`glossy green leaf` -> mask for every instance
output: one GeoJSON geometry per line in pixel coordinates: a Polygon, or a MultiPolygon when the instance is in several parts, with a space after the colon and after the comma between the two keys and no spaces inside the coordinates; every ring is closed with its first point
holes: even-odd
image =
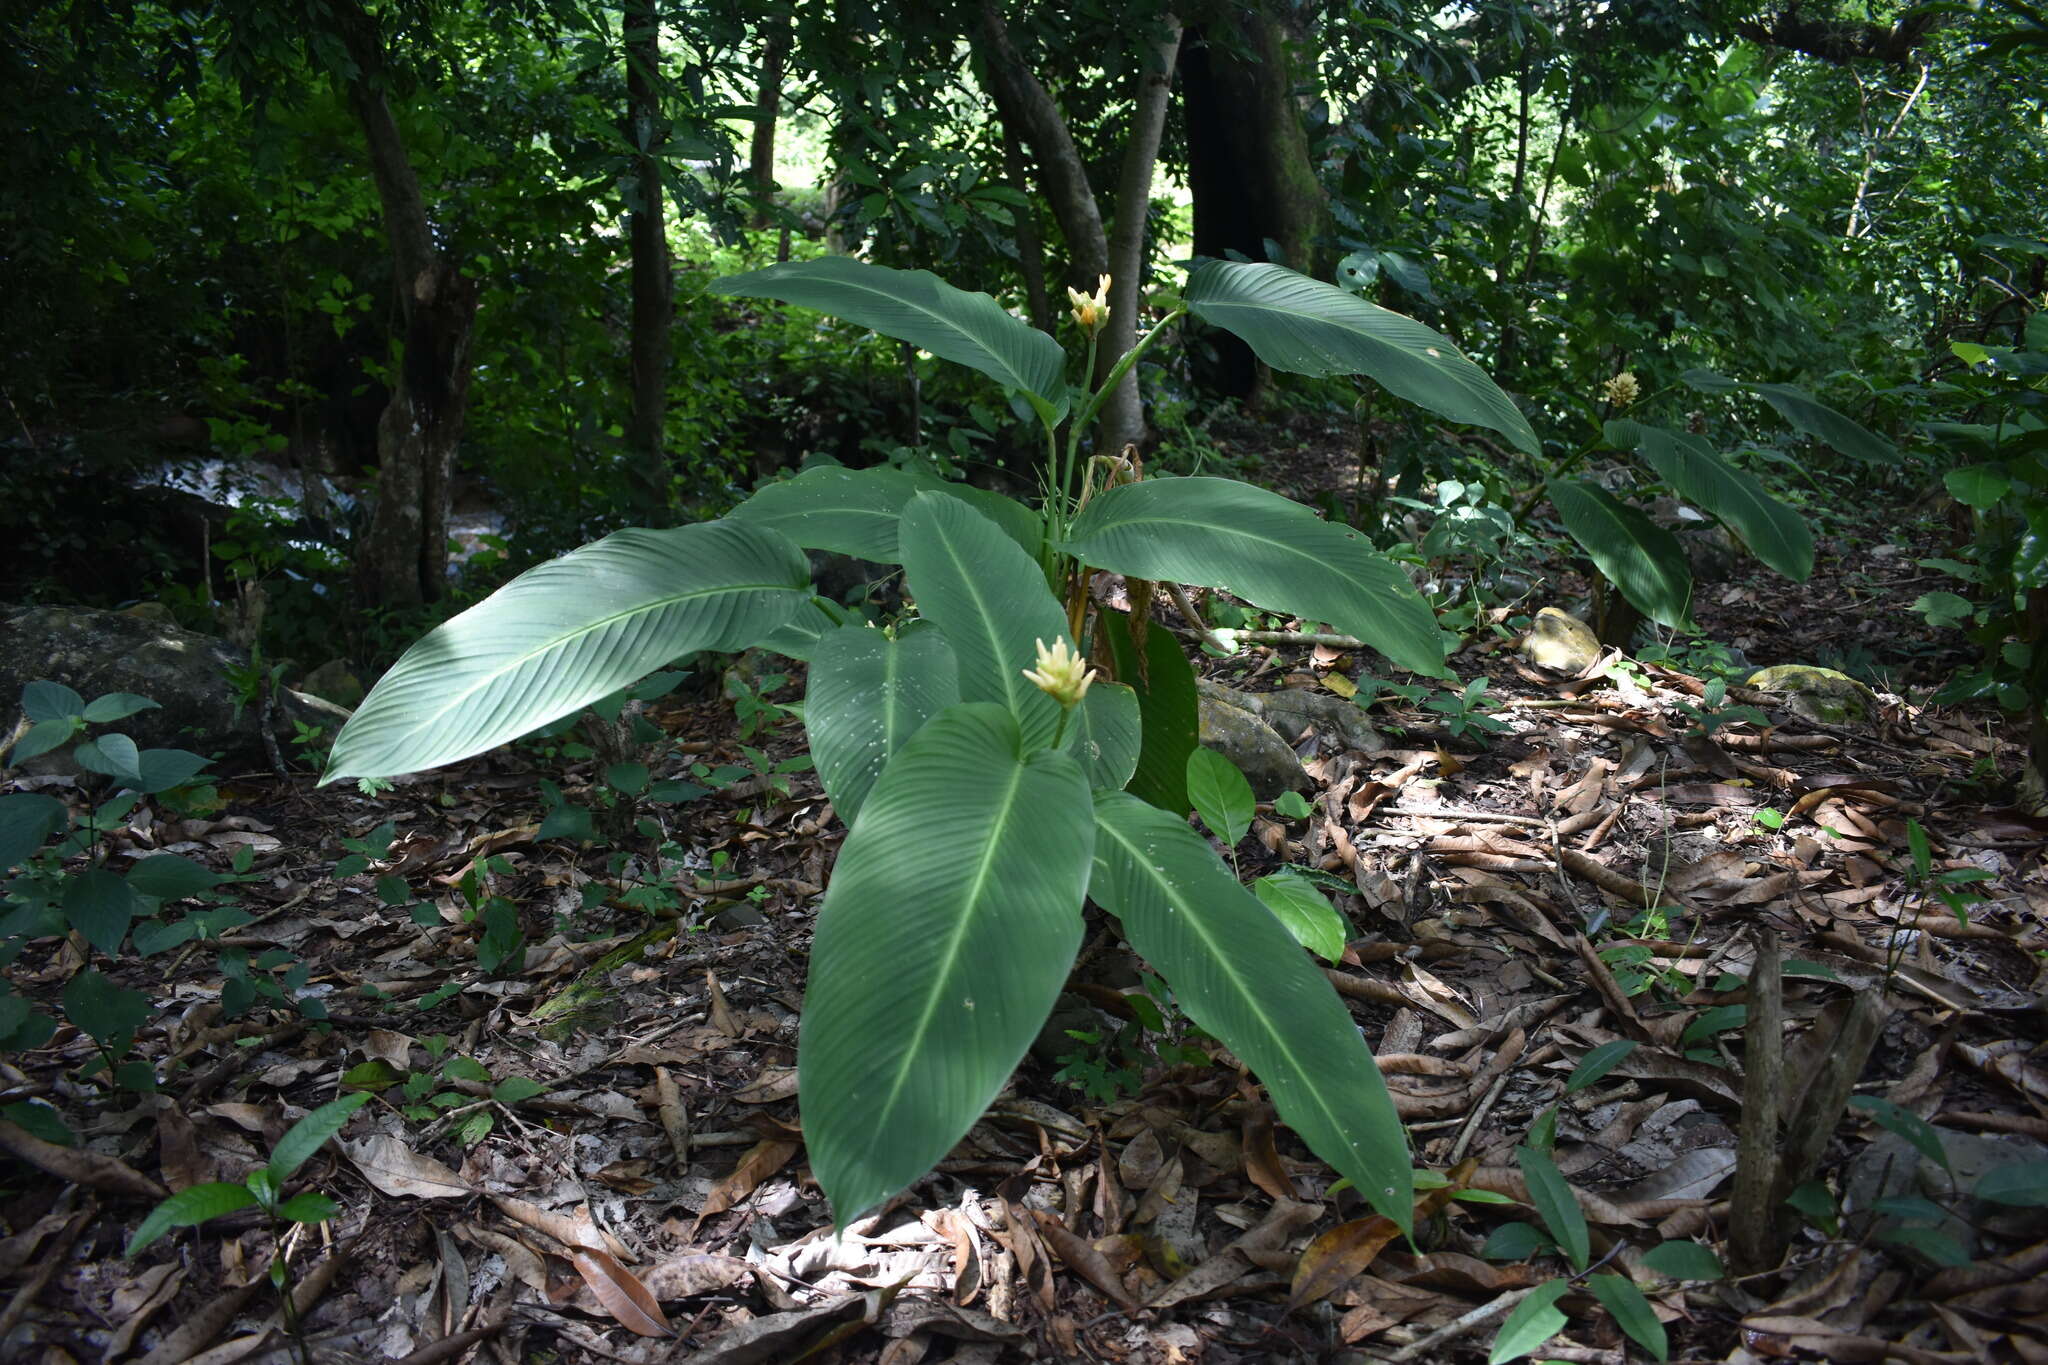
{"type": "Polygon", "coordinates": [[[1673,1241],[1661,1243],[1643,1254],[1643,1262],[1656,1271],[1673,1279],[1708,1281],[1722,1279],[1725,1271],[1717,1255],[1707,1247],[1693,1241],[1673,1241]]]}
{"type": "Polygon", "coordinates": [[[1593,484],[1555,478],[1547,484],[1548,494],[1567,532],[1585,549],[1597,567],[1637,608],[1654,621],[1673,628],[1688,628],[1692,581],[1684,552],[1672,534],[1593,484]]]}
{"type": "Polygon", "coordinates": [[[1978,1180],[1974,1192],[1976,1199],[2009,1205],[2031,1207],[2048,1206],[2048,1160],[2032,1160],[1998,1166],[1986,1171],[1978,1180]]]}
{"type": "Polygon", "coordinates": [[[1321,890],[1306,878],[1294,873],[1284,872],[1258,879],[1253,885],[1254,894],[1281,922],[1298,943],[1333,964],[1342,956],[1349,934],[1349,926],[1321,890]]]}
{"type": "Polygon", "coordinates": [[[79,745],[73,752],[74,759],[88,771],[112,777],[131,786],[138,785],[142,780],[140,765],[141,752],[133,739],[125,734],[113,732],[98,736],[79,745]]]}
{"type": "Polygon", "coordinates": [[[1944,476],[1945,487],[1958,501],[1974,509],[1985,510],[1998,505],[2011,493],[2012,483],[2004,468],[1998,465],[1972,465],[1948,471],[1944,476]]]}
{"type": "Polygon", "coordinates": [[[771,298],[831,314],[977,370],[1023,395],[1049,426],[1063,419],[1069,407],[1064,351],[1054,339],[1007,312],[987,294],[963,292],[925,271],[901,271],[839,255],[795,261],[712,281],[709,292],[730,296],[771,298]]]}
{"type": "Polygon", "coordinates": [[[1584,1216],[1569,1185],[1548,1153],[1526,1146],[1516,1149],[1516,1158],[1524,1177],[1532,1204],[1575,1270],[1584,1270],[1590,1261],[1590,1235],[1584,1216]]]}
{"type": "Polygon", "coordinates": [[[1624,1333],[1659,1361],[1669,1360],[1669,1346],[1666,1331],[1646,1298],[1632,1281],[1619,1274],[1595,1274],[1588,1279],[1588,1286],[1613,1317],[1624,1333]]]}
{"type": "Polygon", "coordinates": [[[1407,1230],[1413,1225],[1412,1168],[1404,1132],[1373,1058],[1341,1000],[1272,913],[1238,884],[1207,843],[1182,820],[1127,793],[1097,793],[1095,864],[1089,895],[1120,920],[1132,947],[1164,975],[1190,1019],[1222,1041],[1265,1084],[1281,1119],[1385,1216],[1407,1230]]]}
{"type": "Polygon", "coordinates": [[[31,857],[48,839],[69,827],[69,813],[64,804],[55,798],[38,793],[13,793],[0,796],[0,875],[8,872],[31,857]]]}
{"type": "Polygon", "coordinates": [[[133,1257],[174,1228],[199,1225],[211,1219],[255,1205],[257,1201],[253,1193],[244,1185],[216,1182],[190,1186],[160,1203],[143,1221],[131,1238],[125,1250],[126,1256],[133,1257]]]}
{"type": "Polygon", "coordinates": [[[942,632],[928,622],[907,627],[896,639],[865,625],[843,625],[822,638],[813,654],[805,708],[805,725],[819,776],[842,821],[851,828],[867,795],[892,755],[930,718],[959,700],[958,668],[950,645],[942,632]]]}
{"type": "Polygon", "coordinates": [[[1269,263],[1206,261],[1191,271],[1183,296],[1192,314],[1236,334],[1264,361],[1276,369],[1312,375],[1365,374],[1392,393],[1450,419],[1499,431],[1524,453],[1539,455],[1542,447],[1528,421],[1504,392],[1445,336],[1407,316],[1380,308],[1341,288],[1269,263]]]}
{"type": "Polygon", "coordinates": [[[1256,800],[1249,782],[1231,761],[1213,750],[1198,747],[1188,754],[1186,762],[1186,788],[1192,805],[1212,834],[1228,848],[1233,848],[1248,832],[1256,807],[1256,800]]]}
{"type": "Polygon", "coordinates": [[[277,1207],[276,1214],[282,1219],[296,1223],[313,1224],[326,1221],[338,1215],[340,1208],[339,1204],[326,1194],[315,1191],[306,1191],[286,1200],[277,1207]]]}
{"type": "Polygon", "coordinates": [[[1131,782],[1142,749],[1142,719],[1137,693],[1123,684],[1098,681],[1091,685],[1081,704],[1070,713],[1059,749],[1073,755],[1080,763],[1092,789],[1122,790],[1131,782]]]}
{"type": "Polygon", "coordinates": [[[160,709],[160,703],[135,694],[118,692],[102,695],[86,705],[82,713],[83,719],[92,724],[107,724],[147,710],[160,709]]]}
{"type": "Polygon", "coordinates": [[[1895,1103],[1876,1095],[1856,1095],[1849,1100],[1849,1107],[1864,1112],[1879,1126],[1908,1142],[1922,1155],[1947,1170],[1950,1166],[1949,1159],[1938,1133],[1925,1119],[1895,1103]]]}
{"type": "Polygon", "coordinates": [[[138,894],[162,900],[182,899],[196,895],[220,883],[223,877],[189,858],[172,854],[158,854],[141,859],[130,868],[125,877],[128,887],[138,894]]]}
{"type": "Polygon", "coordinates": [[[179,749],[151,748],[139,752],[137,767],[136,789],[147,794],[159,793],[184,785],[195,777],[209,765],[210,760],[202,755],[179,749]]]}
{"type": "Polygon", "coordinates": [[[1795,386],[1734,380],[1710,370],[1698,369],[1685,371],[1681,377],[1688,385],[1705,392],[1748,392],[1764,399],[1793,427],[1844,454],[1871,464],[1896,465],[1900,459],[1897,448],[1856,422],[1795,386]]]}
{"type": "Polygon", "coordinates": [[[496,1083],[492,1089],[492,1098],[495,1102],[506,1105],[516,1105],[536,1097],[545,1092],[546,1088],[542,1083],[529,1077],[511,1076],[496,1083]]]}
{"type": "Polygon", "coordinates": [[[7,765],[17,765],[55,750],[71,740],[78,731],[77,722],[69,717],[36,722],[4,753],[7,765]]]}
{"type": "Polygon", "coordinates": [[[1677,495],[1725,523],[1762,562],[1790,579],[1804,582],[1812,573],[1814,548],[1811,531],[1802,516],[1770,494],[1756,478],[1724,461],[1706,442],[1690,434],[1640,424],[1615,422],[1609,428],[1631,429],[1639,443],[1635,448],[1677,495]]]}
{"type": "Polygon", "coordinates": [[[1049,744],[1058,725],[1060,706],[1023,675],[1035,663],[1035,644],[1067,639],[1065,614],[1048,589],[1040,567],[984,517],[954,498],[919,492],[907,506],[902,518],[901,548],[907,583],[921,615],[942,629],[957,659],[959,692],[963,700],[1000,702],[1017,717],[1028,747],[1049,744]]]}
{"type": "Polygon", "coordinates": [[[323,782],[422,770],[480,753],[596,701],[682,654],[699,650],[736,650],[754,644],[793,617],[809,598],[807,563],[798,548],[773,531],[732,522],[712,522],[665,530],[624,530],[529,571],[417,642],[376,685],[337,737],[323,782]]]}
{"type": "Polygon", "coordinates": [[[63,720],[82,715],[86,708],[86,702],[80,694],[66,685],[46,680],[35,680],[24,685],[20,699],[21,710],[26,719],[34,723],[63,720]]]}
{"type": "Polygon", "coordinates": [[[903,507],[919,489],[907,471],[885,465],[859,471],[838,466],[816,466],[790,479],[765,484],[730,514],[730,520],[775,530],[800,547],[837,553],[885,564],[899,563],[897,529],[903,507]]]}
{"type": "Polygon", "coordinates": [[[1564,1328],[1567,1318],[1555,1306],[1569,1288],[1569,1281],[1554,1279],[1536,1287],[1511,1310],[1497,1334],[1489,1354],[1489,1365],[1501,1365],[1533,1353],[1564,1328]]]}
{"type": "Polygon", "coordinates": [[[1178,641],[1169,632],[1155,627],[1145,630],[1142,650],[1132,640],[1129,614],[1104,608],[1097,616],[1097,640],[1108,647],[1118,680],[1135,688],[1141,720],[1141,750],[1126,789],[1144,801],[1183,817],[1191,807],[1185,784],[1185,761],[1199,744],[1199,695],[1193,670],[1178,641]]]}
{"type": "Polygon", "coordinates": [[[1565,1089],[1568,1094],[1584,1089],[1601,1079],[1638,1047],[1638,1042],[1628,1039],[1615,1039],[1594,1048],[1587,1052],[1568,1078],[1565,1089]]]}
{"type": "Polygon", "coordinates": [[[61,997],[67,1019],[98,1042],[117,1052],[122,1051],[149,1017],[149,997],[120,986],[95,969],[86,969],[75,974],[64,986],[61,997]]]}
{"type": "Polygon", "coordinates": [[[290,1128],[273,1148],[267,1170],[280,1185],[287,1180],[310,1158],[345,1126],[350,1118],[373,1097],[368,1093],[358,1092],[349,1094],[315,1108],[290,1128]]]}
{"type": "Polygon", "coordinates": [[[1480,1254],[1486,1260],[1511,1262],[1530,1259],[1551,1243],[1534,1225],[1521,1222],[1502,1224],[1491,1232],[1482,1247],[1480,1254]]]}
{"type": "Polygon", "coordinates": [[[1441,637],[1432,611],[1401,568],[1375,550],[1360,532],[1319,519],[1309,508],[1239,481],[1216,478],[1159,478],[1117,487],[1096,496],[1074,521],[1064,548],[1089,565],[1138,578],[1224,588],[1262,607],[1322,622],[1362,639],[1403,668],[1435,676],[1445,675],[1441,637]]]}
{"type": "Polygon", "coordinates": [[[1015,719],[1001,705],[963,702],[932,719],[900,749],[875,785],[844,844],[818,918],[800,1035],[799,1069],[805,1136],[813,1167],[841,1226],[930,1169],[979,1118],[1041,1028],[1072,964],[1082,936],[1081,908],[1094,836],[1082,769],[1069,755],[1042,749],[1025,756],[1015,719]]]}
{"type": "Polygon", "coordinates": [[[72,875],[64,886],[62,902],[67,922],[97,950],[110,956],[117,954],[137,910],[134,894],[127,882],[105,867],[90,867],[72,875]]]}

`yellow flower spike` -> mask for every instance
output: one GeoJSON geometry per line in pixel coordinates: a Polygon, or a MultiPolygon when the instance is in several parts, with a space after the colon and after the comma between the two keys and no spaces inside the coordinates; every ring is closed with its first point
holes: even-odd
{"type": "Polygon", "coordinates": [[[1110,284],[1110,275],[1104,274],[1099,277],[1097,290],[1092,297],[1069,286],[1068,292],[1072,307],[1072,315],[1077,324],[1092,334],[1098,331],[1106,321],[1110,311],[1107,300],[1107,294],[1110,284]]]}
{"type": "Polygon", "coordinates": [[[1610,404],[1618,408],[1629,406],[1640,396],[1640,384],[1632,372],[1622,371],[1613,376],[1603,384],[1602,396],[1610,404]]]}
{"type": "Polygon", "coordinates": [[[1060,638],[1049,650],[1042,640],[1035,640],[1037,669],[1022,670],[1023,676],[1060,703],[1064,709],[1078,705],[1098,673],[1093,669],[1084,669],[1084,660],[1069,651],[1065,638],[1060,638]]]}

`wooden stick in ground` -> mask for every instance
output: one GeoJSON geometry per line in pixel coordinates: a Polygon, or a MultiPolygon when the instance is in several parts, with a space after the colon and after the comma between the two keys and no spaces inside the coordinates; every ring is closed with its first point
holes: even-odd
{"type": "Polygon", "coordinates": [[[1783,1253],[1774,1194],[1783,1186],[1779,1138],[1784,1095],[1783,1006],[1780,952],[1775,932],[1761,927],[1757,934],[1756,959],[1750,974],[1744,1048],[1744,1086],[1730,1235],[1731,1254],[1737,1274],[1758,1274],[1775,1268],[1783,1253]]]}

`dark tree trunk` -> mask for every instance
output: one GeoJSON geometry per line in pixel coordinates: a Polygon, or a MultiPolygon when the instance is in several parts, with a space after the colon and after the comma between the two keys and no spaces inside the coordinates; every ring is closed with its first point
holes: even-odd
{"type": "MultiPolygon", "coordinates": [[[[1127,134],[1108,249],[1112,281],[1109,297],[1110,313],[1098,348],[1096,381],[1103,381],[1114,364],[1136,344],[1144,258],[1145,229],[1150,206],[1151,188],[1182,31],[1178,20],[1169,16],[1166,31],[1155,44],[1141,47],[1131,125],[1127,134]]],[[[1116,455],[1128,444],[1142,443],[1146,433],[1137,371],[1133,366],[1101,409],[1099,451],[1116,455]]]]}
{"type": "MultiPolygon", "coordinates": [[[[1180,63],[1196,255],[1222,259],[1234,251],[1252,260],[1270,259],[1269,240],[1289,268],[1324,277],[1331,267],[1321,243],[1329,228],[1329,207],[1310,160],[1307,138],[1294,92],[1296,78],[1287,34],[1275,16],[1260,8],[1205,6],[1181,50],[1180,63]]],[[[1248,346],[1225,332],[1209,334],[1215,359],[1197,364],[1196,381],[1217,395],[1255,399],[1264,378],[1248,346]]]]}
{"type": "Polygon", "coordinates": [[[775,146],[784,71],[791,38],[791,20],[786,16],[772,22],[763,36],[760,82],[756,102],[756,117],[750,143],[748,183],[761,203],[755,214],[755,227],[765,226],[768,220],[767,201],[777,188],[774,173],[775,146]]]}
{"type": "Polygon", "coordinates": [[[381,86],[382,48],[372,20],[356,9],[345,32],[356,70],[348,84],[349,98],[363,128],[391,251],[404,331],[401,359],[390,400],[378,423],[378,484],[371,524],[357,546],[357,588],[367,602],[381,606],[407,606],[440,599],[446,583],[448,532],[455,458],[463,428],[471,370],[469,352],[477,305],[477,287],[439,250],[418,179],[381,86]]]}
{"type": "Polygon", "coordinates": [[[630,347],[631,416],[626,434],[633,501],[640,516],[659,525],[670,505],[670,474],[665,448],[666,387],[672,307],[670,265],[664,227],[665,214],[659,150],[666,137],[660,108],[660,27],[653,0],[629,0],[624,15],[629,132],[635,147],[636,184],[629,213],[632,303],[630,347]]]}

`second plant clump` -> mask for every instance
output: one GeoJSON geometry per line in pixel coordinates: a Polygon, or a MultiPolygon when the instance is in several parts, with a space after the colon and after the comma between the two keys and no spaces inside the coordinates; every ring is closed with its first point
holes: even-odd
{"type": "MultiPolygon", "coordinates": [[[[1116,917],[1130,946],[1165,976],[1185,1014],[1255,1071],[1285,1122],[1380,1212],[1405,1229],[1413,1220],[1412,1170],[1404,1133],[1375,1063],[1347,1010],[1280,920],[1188,824],[1187,758],[1197,745],[1194,676],[1177,642],[1144,626],[1153,584],[1199,584],[1360,636],[1409,671],[1444,675],[1442,636],[1424,598],[1359,534],[1268,491],[1221,478],[1141,479],[1120,459],[1082,459],[1082,431],[1163,324],[1124,356],[1095,391],[1069,388],[1063,348],[983,296],[954,289],[934,276],[828,257],[725,278],[717,291],[816,307],[986,373],[1020,396],[1042,425],[1047,459],[1040,507],[907,469],[818,467],[766,487],[721,521],[618,533],[529,572],[419,641],[379,683],[337,739],[325,781],[408,772],[472,756],[613,693],[685,653],[763,647],[809,662],[804,720],[822,784],[849,830],[818,917],[800,1036],[800,1087],[810,1160],[842,1226],[924,1174],[969,1130],[1039,1033],[1076,958],[1087,899],[1116,917]],[[901,566],[917,616],[885,631],[849,619],[811,592],[806,549],[901,566]],[[1097,570],[1126,576],[1137,611],[1092,610],[1087,580],[1097,570]]],[[[1209,261],[1193,270],[1178,308],[1241,335],[1270,366],[1308,374],[1361,373],[1448,418],[1491,427],[1533,455],[1539,443],[1515,405],[1442,335],[1336,288],[1273,266],[1209,261]]],[[[1075,310],[1091,353],[1103,310],[1084,298],[1075,310]]]]}

